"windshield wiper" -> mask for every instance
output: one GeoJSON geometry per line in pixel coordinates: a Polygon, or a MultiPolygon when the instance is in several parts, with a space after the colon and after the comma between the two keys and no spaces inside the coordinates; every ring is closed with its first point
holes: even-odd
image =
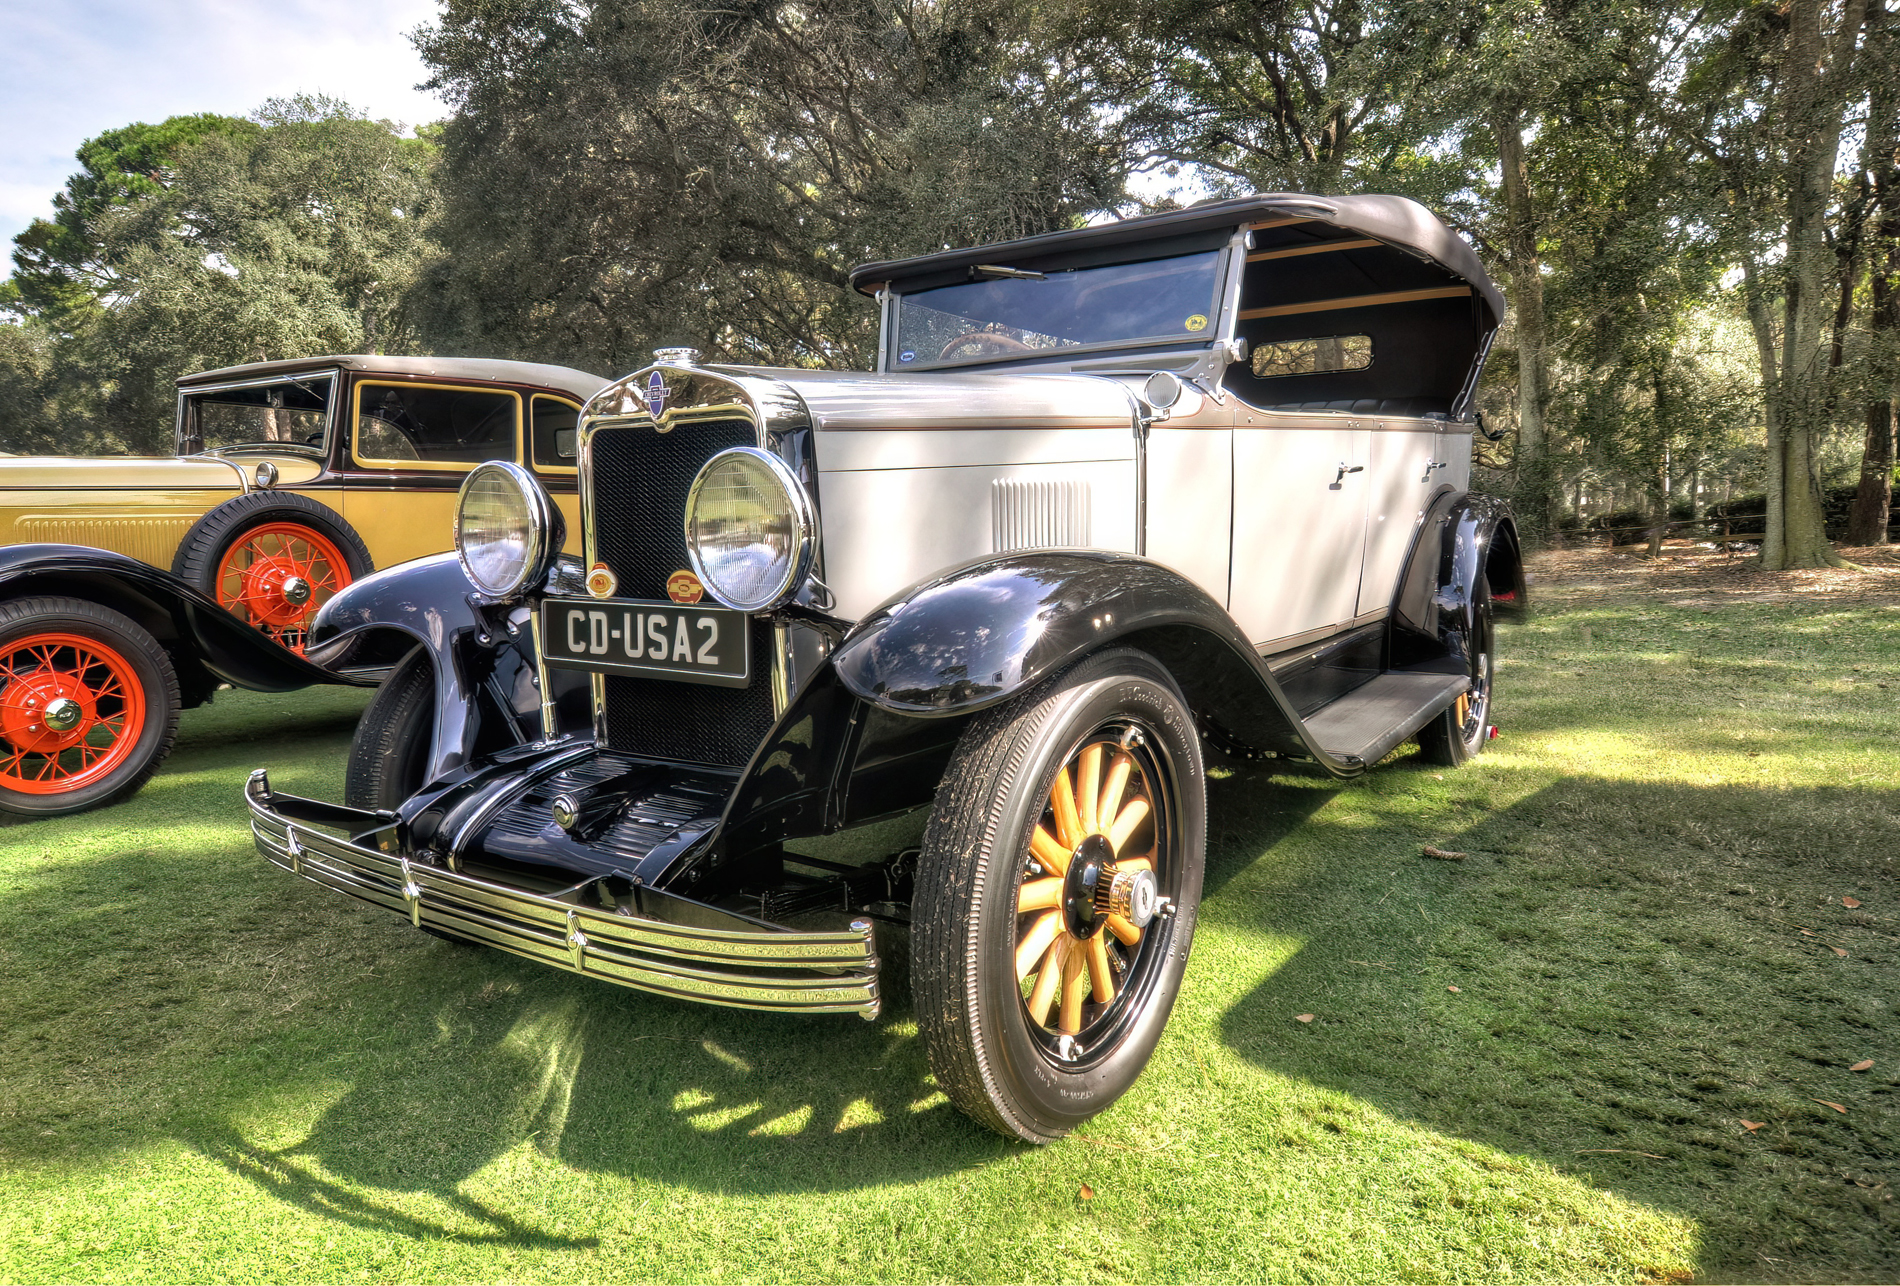
{"type": "Polygon", "coordinates": [[[970,269],[974,274],[991,278],[1001,278],[1035,280],[1046,280],[1048,274],[1030,270],[1025,270],[999,265],[979,264],[970,269]]]}

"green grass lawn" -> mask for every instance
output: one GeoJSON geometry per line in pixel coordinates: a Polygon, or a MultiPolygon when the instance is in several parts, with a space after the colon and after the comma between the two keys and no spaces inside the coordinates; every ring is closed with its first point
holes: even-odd
{"type": "Polygon", "coordinates": [[[248,769],[265,764],[279,789],[336,797],[360,693],[234,694],[186,717],[178,753],[140,797],[109,812],[0,830],[0,1280],[1061,1280],[1900,1281],[1898,1001],[1900,997],[1900,602],[1744,603],[1715,607],[1557,589],[1532,621],[1503,629],[1497,742],[1466,770],[1437,770],[1402,754],[1359,785],[1237,775],[1212,782],[1208,897],[1183,996],[1154,1063],[1134,1091],[1080,1136],[1036,1151],[979,1132],[932,1089],[900,971],[884,1019],[795,1019],[698,1007],[639,995],[435,939],[267,866],[253,854],[239,792],[248,769]],[[1463,863],[1422,859],[1424,843],[1469,854],[1463,863]]]}

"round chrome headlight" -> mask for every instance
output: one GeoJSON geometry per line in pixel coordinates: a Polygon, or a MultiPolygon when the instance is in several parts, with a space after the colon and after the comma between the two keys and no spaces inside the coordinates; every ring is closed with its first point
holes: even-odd
{"type": "Polygon", "coordinates": [[[717,601],[735,610],[755,612],[779,606],[792,596],[810,568],[816,544],[814,512],[804,489],[780,459],[756,448],[742,447],[719,452],[706,462],[692,484],[685,510],[685,541],[694,572],[717,601]]]}
{"type": "Polygon", "coordinates": [[[562,540],[559,516],[541,485],[521,466],[512,462],[490,461],[471,470],[460,490],[454,527],[454,544],[464,572],[483,594],[499,599],[510,599],[542,579],[562,540]]]}

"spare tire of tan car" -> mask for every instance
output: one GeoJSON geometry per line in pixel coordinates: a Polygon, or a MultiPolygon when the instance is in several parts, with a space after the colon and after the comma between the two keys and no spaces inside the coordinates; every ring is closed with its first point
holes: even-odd
{"type": "Polygon", "coordinates": [[[174,669],[165,649],[140,625],[113,609],[82,599],[46,596],[0,603],[0,810],[26,817],[61,816],[115,803],[137,792],[171,751],[177,730],[181,697],[174,669]]]}
{"type": "Polygon", "coordinates": [[[323,602],[374,567],[364,542],[335,511],[300,494],[259,490],[226,502],[207,513],[190,529],[174,557],[172,572],[204,592],[221,606],[295,652],[303,654],[310,625],[323,602]]]}

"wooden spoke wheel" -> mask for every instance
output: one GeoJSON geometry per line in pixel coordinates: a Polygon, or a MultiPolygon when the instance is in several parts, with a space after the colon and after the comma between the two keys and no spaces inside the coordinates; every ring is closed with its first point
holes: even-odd
{"type": "Polygon", "coordinates": [[[83,600],[50,597],[18,600],[0,605],[0,810],[31,816],[75,812],[115,801],[137,791],[169,750],[175,733],[179,702],[176,679],[163,649],[136,623],[109,608],[83,600]]]}
{"type": "Polygon", "coordinates": [[[1156,871],[1175,865],[1168,848],[1166,801],[1155,798],[1157,768],[1148,750],[1146,730],[1132,723],[1099,728],[1062,766],[1050,788],[1047,809],[1032,832],[1018,892],[1015,965],[1029,1020],[1059,1056],[1072,1060],[1086,1057],[1092,1044],[1112,1024],[1118,1005],[1137,977],[1151,920],[1172,908],[1160,891],[1156,871]]]}
{"type": "Polygon", "coordinates": [[[225,551],[216,571],[216,599],[221,606],[301,655],[305,649],[310,625],[322,604],[352,580],[350,566],[335,543],[309,526],[292,522],[273,522],[248,529],[225,551]]]}
{"type": "Polygon", "coordinates": [[[949,764],[924,841],[913,908],[912,979],[921,1033],[938,1083],[962,1110],[998,1131],[1033,1143],[1056,1139],[1113,1103],[1137,1078],[1161,1036],[1185,967],[1201,890],[1205,826],[1203,767],[1193,718],[1167,670],[1146,653],[1113,648],[972,721],[949,764]]]}

